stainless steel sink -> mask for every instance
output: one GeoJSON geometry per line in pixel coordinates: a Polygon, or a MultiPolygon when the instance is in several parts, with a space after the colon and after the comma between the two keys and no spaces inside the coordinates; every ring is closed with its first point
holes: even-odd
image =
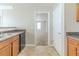
{"type": "Polygon", "coordinates": [[[10,35],[12,35],[12,33],[1,33],[0,36],[0,38],[10,35]]]}
{"type": "Polygon", "coordinates": [[[0,38],[4,37],[4,35],[0,34],[0,38]]]}

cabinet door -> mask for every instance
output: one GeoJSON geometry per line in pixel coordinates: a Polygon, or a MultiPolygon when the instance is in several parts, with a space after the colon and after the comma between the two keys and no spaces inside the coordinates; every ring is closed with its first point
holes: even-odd
{"type": "Polygon", "coordinates": [[[77,48],[77,56],[79,56],[79,48],[77,48]]]}
{"type": "Polygon", "coordinates": [[[79,42],[78,40],[77,49],[77,56],[79,56],[79,42]]]}
{"type": "Polygon", "coordinates": [[[19,39],[17,39],[12,43],[13,45],[13,49],[12,47],[13,52],[12,50],[13,53],[12,54],[14,55],[12,56],[17,56],[19,53],[19,39]]]}
{"type": "Polygon", "coordinates": [[[68,56],[77,56],[77,48],[73,45],[68,45],[68,56]]]}
{"type": "Polygon", "coordinates": [[[79,4],[77,2],[76,9],[76,14],[77,12],[76,17],[76,21],[79,22],[79,4]]]}
{"type": "Polygon", "coordinates": [[[0,49],[0,56],[11,56],[11,45],[6,45],[4,48],[0,49]]]}

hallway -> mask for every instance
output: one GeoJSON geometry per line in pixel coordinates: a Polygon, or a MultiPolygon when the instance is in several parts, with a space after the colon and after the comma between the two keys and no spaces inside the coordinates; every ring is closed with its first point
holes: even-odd
{"type": "Polygon", "coordinates": [[[36,45],[39,46],[48,46],[48,33],[42,33],[40,37],[39,35],[39,38],[36,39],[36,45]]]}
{"type": "Polygon", "coordinates": [[[55,49],[54,47],[50,46],[29,46],[25,47],[25,49],[18,55],[21,56],[58,56],[58,54],[55,49]]]}

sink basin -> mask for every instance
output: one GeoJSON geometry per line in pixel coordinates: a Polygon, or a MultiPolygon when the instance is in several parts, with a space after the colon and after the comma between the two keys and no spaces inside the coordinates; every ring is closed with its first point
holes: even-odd
{"type": "Polygon", "coordinates": [[[0,36],[1,39],[3,36],[0,36]]]}
{"type": "Polygon", "coordinates": [[[1,35],[0,33],[0,38],[10,35],[12,35],[12,33],[2,33],[1,35]]]}
{"type": "Polygon", "coordinates": [[[0,38],[4,37],[4,35],[0,35],[0,38]]]}

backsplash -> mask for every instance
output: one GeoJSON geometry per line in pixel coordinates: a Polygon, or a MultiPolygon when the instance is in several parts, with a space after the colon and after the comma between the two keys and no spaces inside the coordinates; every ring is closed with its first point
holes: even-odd
{"type": "Polygon", "coordinates": [[[79,35],[79,32],[66,32],[66,35],[79,35]]]}
{"type": "Polygon", "coordinates": [[[16,27],[0,27],[0,32],[9,31],[16,30],[16,27]]]}

